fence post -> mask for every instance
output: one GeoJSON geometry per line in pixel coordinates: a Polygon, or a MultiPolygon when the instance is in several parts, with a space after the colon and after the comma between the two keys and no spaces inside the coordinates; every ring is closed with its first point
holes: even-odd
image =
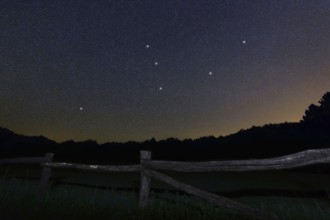
{"type": "MultiPolygon", "coordinates": [[[[38,194],[39,199],[42,199],[46,193],[48,188],[49,182],[51,175],[51,168],[49,167],[43,166],[41,175],[40,184],[40,190],[38,194]]],[[[46,161],[44,162],[47,163],[51,163],[53,159],[54,155],[53,153],[47,153],[45,156],[46,161]]]]}
{"type": "Polygon", "coordinates": [[[144,164],[143,162],[147,160],[151,160],[151,152],[149,151],[140,151],[140,156],[141,174],[140,190],[139,201],[139,208],[143,208],[147,205],[149,193],[150,191],[150,177],[145,173],[145,169],[146,169],[143,164],[144,164]]]}

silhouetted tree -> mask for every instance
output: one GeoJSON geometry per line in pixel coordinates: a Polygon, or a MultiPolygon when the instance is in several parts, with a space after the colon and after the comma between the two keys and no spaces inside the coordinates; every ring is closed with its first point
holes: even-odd
{"type": "Polygon", "coordinates": [[[330,107],[330,92],[326,92],[322,97],[320,101],[319,102],[321,106],[321,107],[329,109],[330,107]]]}
{"type": "Polygon", "coordinates": [[[302,121],[305,122],[309,122],[316,121],[317,119],[318,114],[319,116],[319,106],[315,105],[316,104],[311,104],[305,112],[305,116],[304,114],[302,121]]]}
{"type": "Polygon", "coordinates": [[[324,94],[319,102],[319,105],[311,104],[305,112],[305,114],[303,117],[302,122],[312,126],[320,126],[323,128],[329,128],[330,126],[330,92],[328,92],[324,94]]]}

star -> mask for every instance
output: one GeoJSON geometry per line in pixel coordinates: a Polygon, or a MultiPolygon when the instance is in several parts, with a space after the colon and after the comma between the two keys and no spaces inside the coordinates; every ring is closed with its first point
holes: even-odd
{"type": "Polygon", "coordinates": [[[154,64],[155,65],[157,66],[158,64],[157,60],[154,64]]]}
{"type": "Polygon", "coordinates": [[[159,90],[162,91],[163,89],[163,87],[159,87],[159,90]]]}
{"type": "Polygon", "coordinates": [[[209,72],[209,75],[212,76],[214,74],[211,72],[209,72]]]}
{"type": "Polygon", "coordinates": [[[150,45],[148,44],[147,43],[146,48],[150,48],[150,45]]]}
{"type": "Polygon", "coordinates": [[[82,111],[83,111],[83,107],[80,107],[79,110],[82,111]]]}
{"type": "Polygon", "coordinates": [[[245,44],[246,44],[246,40],[243,40],[242,43],[245,44]]]}

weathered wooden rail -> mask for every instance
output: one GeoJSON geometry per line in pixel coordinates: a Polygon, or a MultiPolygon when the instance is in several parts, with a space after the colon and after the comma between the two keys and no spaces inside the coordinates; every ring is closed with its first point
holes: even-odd
{"type": "Polygon", "coordinates": [[[182,172],[200,172],[223,171],[237,172],[248,171],[261,171],[272,170],[291,169],[311,165],[325,163],[330,163],[330,149],[319,149],[317,150],[308,150],[293,154],[280,157],[273,158],[267,159],[243,160],[216,161],[202,162],[187,162],[165,161],[161,161],[153,160],[143,161],[143,165],[149,169],[166,170],[182,172]]]}
{"type": "Polygon", "coordinates": [[[53,162],[53,153],[47,153],[45,157],[16,158],[10,159],[4,159],[0,160],[0,165],[17,164],[39,164],[43,167],[40,179],[40,190],[37,197],[42,198],[47,191],[49,185],[49,181],[51,177],[51,169],[58,168],[67,168],[85,171],[106,172],[141,172],[139,203],[139,208],[144,208],[147,204],[150,191],[151,178],[161,181],[175,188],[190,194],[204,199],[218,206],[228,208],[259,219],[279,219],[274,214],[265,212],[236,201],[217,195],[207,192],[182,182],[178,181],[171,177],[157,171],[164,170],[182,172],[209,172],[220,171],[224,172],[228,171],[232,172],[259,171],[286,169],[296,168],[311,165],[326,163],[330,163],[330,148],[328,149],[317,149],[309,150],[285,156],[267,159],[241,160],[219,161],[197,162],[188,162],[166,161],[152,160],[150,151],[140,151],[140,164],[136,165],[119,166],[97,165],[91,165],[71,163],[53,162]]]}

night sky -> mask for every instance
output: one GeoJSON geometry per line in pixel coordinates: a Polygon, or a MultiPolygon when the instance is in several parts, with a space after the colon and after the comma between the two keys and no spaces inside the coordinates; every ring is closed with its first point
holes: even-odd
{"type": "Polygon", "coordinates": [[[0,125],[23,135],[42,135],[59,142],[71,139],[78,141],[90,139],[103,143],[110,141],[126,142],[130,140],[141,141],[154,137],[158,140],[173,137],[181,139],[213,135],[218,136],[233,133],[243,128],[269,123],[298,122],[309,105],[318,101],[325,92],[330,90],[330,0],[160,0],[130,0],[0,0],[0,125]]]}

